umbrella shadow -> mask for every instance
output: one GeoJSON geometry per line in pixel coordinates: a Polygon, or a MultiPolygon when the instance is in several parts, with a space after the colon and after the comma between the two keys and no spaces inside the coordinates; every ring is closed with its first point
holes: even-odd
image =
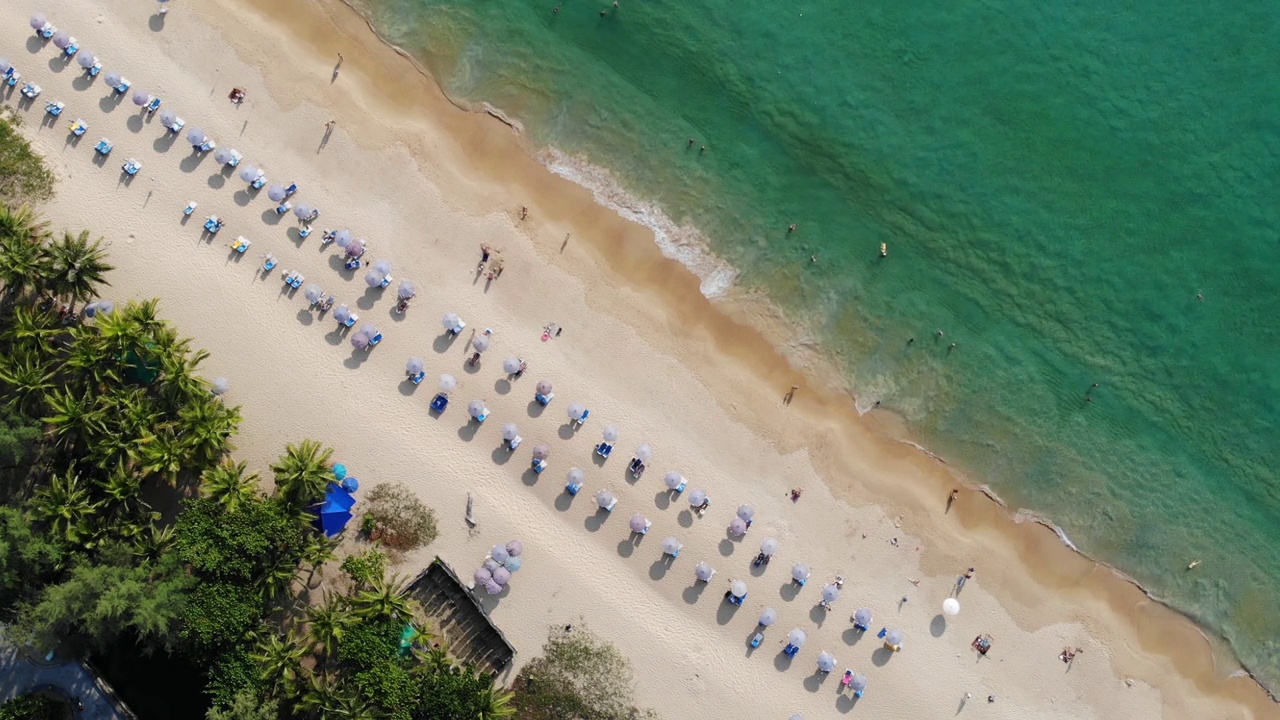
{"type": "Polygon", "coordinates": [[[837,711],[843,714],[851,712],[857,705],[859,698],[855,695],[842,693],[837,697],[836,704],[837,711]]]}
{"type": "Polygon", "coordinates": [[[381,288],[367,287],[364,293],[357,299],[356,304],[361,310],[367,311],[372,310],[381,294],[381,288]]]}
{"type": "Polygon", "coordinates": [[[325,335],[326,342],[332,346],[337,346],[341,344],[348,329],[343,325],[339,325],[339,326],[325,335]]]}
{"type": "Polygon", "coordinates": [[[540,477],[540,473],[537,472],[531,467],[524,471],[521,476],[521,479],[524,485],[528,487],[534,487],[537,483],[540,477]]]}
{"type": "Polygon", "coordinates": [[[782,599],[787,602],[793,601],[804,587],[793,581],[788,581],[781,586],[779,590],[779,594],[782,599]]]}
{"type": "Polygon", "coordinates": [[[728,624],[735,617],[741,606],[728,601],[728,595],[726,590],[726,595],[717,610],[716,620],[719,625],[723,626],[728,624]]]}
{"type": "Polygon", "coordinates": [[[166,14],[155,13],[149,17],[148,24],[149,29],[153,32],[159,32],[164,29],[166,14]]]}
{"type": "Polygon", "coordinates": [[[775,657],[774,664],[775,669],[779,672],[785,672],[789,670],[793,662],[793,658],[787,655],[781,648],[775,657]]]}
{"type": "Polygon", "coordinates": [[[718,550],[723,557],[729,557],[736,551],[736,544],[726,538],[720,541],[718,545],[718,550]]]}
{"type": "Polygon", "coordinates": [[[109,94],[101,98],[98,103],[99,109],[104,113],[110,113],[120,106],[123,96],[113,91],[109,94]]]}
{"type": "Polygon", "coordinates": [[[584,527],[590,532],[595,532],[601,529],[611,514],[611,512],[597,506],[596,512],[584,520],[584,527]]]}
{"type": "Polygon", "coordinates": [[[433,350],[439,354],[443,354],[449,350],[457,338],[457,336],[450,332],[445,332],[437,337],[433,343],[433,350]]]}
{"type": "Polygon", "coordinates": [[[477,434],[482,424],[471,418],[467,423],[459,427],[457,434],[459,438],[465,442],[471,442],[477,434]]]}
{"type": "Polygon", "coordinates": [[[655,494],[654,501],[655,506],[660,510],[665,510],[669,508],[671,503],[671,498],[672,492],[668,490],[664,490],[655,494]]]}
{"type": "Polygon", "coordinates": [[[530,418],[539,418],[545,411],[547,408],[535,399],[530,401],[527,407],[527,412],[530,418]]]}
{"type": "Polygon", "coordinates": [[[370,354],[370,350],[361,350],[354,348],[347,359],[343,361],[343,365],[349,369],[355,370],[360,368],[368,359],[370,354]]]}
{"type": "Polygon", "coordinates": [[[514,453],[504,443],[494,448],[491,454],[492,461],[497,465],[501,466],[507,464],[511,460],[514,453]]]}
{"type": "Polygon", "coordinates": [[[153,150],[159,153],[164,153],[172,148],[177,138],[176,134],[166,131],[162,136],[153,141],[153,150]]]}
{"type": "Polygon", "coordinates": [[[566,441],[572,439],[575,435],[575,427],[570,423],[565,423],[558,428],[557,435],[559,438],[566,441]]]}
{"type": "Polygon", "coordinates": [[[806,678],[803,684],[806,690],[812,693],[815,693],[821,690],[823,684],[827,681],[831,674],[827,672],[818,671],[806,678]]]}
{"type": "Polygon", "coordinates": [[[482,368],[482,356],[473,362],[469,358],[464,364],[464,372],[471,374],[477,374],[482,368]]]}
{"type": "Polygon", "coordinates": [[[179,162],[179,168],[185,173],[193,173],[206,160],[206,154],[197,152],[193,152],[179,162]]]}
{"type": "Polygon", "coordinates": [[[130,116],[126,122],[126,126],[130,132],[132,132],[136,134],[141,132],[144,127],[143,120],[141,115],[135,114],[130,116]]]}
{"type": "Polygon", "coordinates": [[[133,181],[136,176],[128,173],[122,170],[120,174],[120,178],[118,182],[118,186],[122,185],[127,188],[130,187],[133,181]]]}
{"type": "Polygon", "coordinates": [[[617,546],[617,554],[623,558],[630,558],[634,553],[636,549],[636,546],[629,537],[619,542],[617,546]]]}
{"type": "MultiPolygon", "coordinates": [[[[99,168],[105,167],[108,157],[108,156],[101,153],[95,152],[91,162],[99,168]]],[[[186,219],[190,216],[183,216],[182,223],[185,224],[186,219]]]]}
{"type": "Polygon", "coordinates": [[[70,57],[66,55],[63,51],[59,50],[58,55],[48,61],[47,65],[52,72],[59,73],[63,72],[68,66],[70,62],[70,57]]]}
{"type": "MultiPolygon", "coordinates": [[[[314,324],[315,320],[314,316],[309,307],[299,310],[296,317],[301,325],[308,326],[314,324]]],[[[232,254],[235,255],[239,255],[233,249],[232,254]]]]}
{"type": "Polygon", "coordinates": [[[239,190],[233,194],[233,200],[238,207],[246,207],[255,198],[255,193],[250,190],[248,185],[246,188],[239,190]]]}
{"type": "Polygon", "coordinates": [[[884,667],[894,655],[894,651],[890,650],[883,645],[873,652],[871,658],[873,664],[878,667],[884,667]]]}
{"type": "Polygon", "coordinates": [[[90,88],[94,83],[97,77],[90,75],[87,73],[83,73],[72,81],[72,86],[74,90],[82,92],[90,88]]]}
{"type": "Polygon", "coordinates": [[[861,631],[854,627],[848,627],[842,634],[842,639],[847,645],[852,646],[856,645],[865,635],[865,632],[861,631]]]}
{"type": "Polygon", "coordinates": [[[504,395],[509,394],[512,388],[511,383],[503,377],[495,381],[494,388],[495,392],[500,395],[504,395]]]}
{"type": "Polygon", "coordinates": [[[677,521],[680,526],[686,528],[692,527],[694,520],[692,511],[688,509],[684,509],[677,514],[677,521]]]}
{"type": "Polygon", "coordinates": [[[664,553],[650,565],[649,576],[651,580],[658,581],[663,580],[673,565],[675,558],[664,553]]]}
{"type": "Polygon", "coordinates": [[[768,565],[763,562],[757,565],[753,559],[749,572],[752,577],[760,577],[764,575],[767,570],[768,565]]]}
{"type": "Polygon", "coordinates": [[[809,618],[817,627],[821,628],[827,618],[828,618],[829,612],[819,604],[815,604],[811,609],[809,613],[809,618]]]}
{"type": "Polygon", "coordinates": [[[27,38],[25,45],[29,53],[36,54],[43,50],[48,43],[48,40],[39,35],[33,35],[27,38]]]}
{"type": "MultiPolygon", "coordinates": [[[[263,223],[265,224],[274,226],[279,224],[283,218],[283,214],[277,212],[276,207],[265,209],[260,216],[263,223]]],[[[201,161],[204,156],[200,156],[201,161]]]]}
{"type": "Polygon", "coordinates": [[[696,582],[685,589],[682,593],[682,598],[687,604],[694,605],[699,601],[707,586],[706,582],[696,582]]]}
{"type": "Polygon", "coordinates": [[[945,618],[942,614],[938,614],[931,620],[930,627],[930,633],[935,638],[939,638],[945,633],[947,624],[945,618]]]}
{"type": "Polygon", "coordinates": [[[559,511],[563,512],[568,511],[571,507],[576,497],[577,496],[566,491],[560,493],[557,497],[554,503],[554,507],[559,511]]]}
{"type": "Polygon", "coordinates": [[[207,181],[208,186],[213,189],[218,190],[224,187],[227,179],[221,174],[210,175],[207,181]]]}
{"type": "Polygon", "coordinates": [[[420,385],[414,383],[406,376],[397,386],[399,391],[402,396],[409,397],[414,395],[419,386],[420,385]]]}
{"type": "Polygon", "coordinates": [[[591,450],[591,459],[593,464],[599,468],[603,468],[609,459],[594,451],[596,446],[593,446],[591,450]]]}
{"type": "Polygon", "coordinates": [[[69,147],[76,148],[83,138],[83,136],[72,133],[68,133],[68,135],[64,147],[69,147]]]}

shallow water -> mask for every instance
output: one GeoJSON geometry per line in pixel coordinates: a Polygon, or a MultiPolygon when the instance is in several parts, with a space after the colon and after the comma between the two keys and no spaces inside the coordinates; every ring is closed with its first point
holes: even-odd
{"type": "Polygon", "coordinates": [[[701,231],[715,252],[741,271],[737,282],[765,290],[843,362],[864,406],[877,399],[904,413],[923,442],[1010,501],[1053,519],[1081,549],[1114,563],[1165,599],[1227,636],[1246,663],[1274,688],[1280,677],[1280,442],[1280,333],[1277,329],[1280,210],[1280,6],[1259,0],[1170,7],[1152,2],[1052,4],[999,0],[941,8],[933,4],[673,2],[669,0],[564,3],[557,16],[553,0],[365,0],[376,27],[426,63],[454,97],[491,103],[523,122],[532,140],[612,170],[627,192],[701,231]],[[1204,561],[1197,573],[1182,572],[1192,558],[1204,561]]]}

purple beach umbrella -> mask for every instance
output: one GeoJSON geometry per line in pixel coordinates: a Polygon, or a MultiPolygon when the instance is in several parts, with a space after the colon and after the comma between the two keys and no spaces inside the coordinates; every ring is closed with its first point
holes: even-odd
{"type": "Polygon", "coordinates": [[[511,577],[511,573],[506,567],[500,567],[492,573],[494,583],[500,585],[506,585],[509,581],[511,577]]]}
{"type": "Polygon", "coordinates": [[[34,13],[30,20],[30,25],[32,29],[39,30],[43,28],[47,23],[47,17],[42,13],[34,13]]]}
{"type": "Polygon", "coordinates": [[[282,202],[287,196],[286,188],[281,184],[276,183],[268,187],[268,195],[269,199],[275,202],[282,202]]]}
{"type": "Polygon", "coordinates": [[[484,585],[492,580],[492,572],[486,568],[482,567],[475,571],[474,578],[476,585],[484,585]]]}
{"type": "Polygon", "coordinates": [[[510,557],[518,557],[522,555],[524,548],[522,542],[518,540],[513,540],[506,543],[506,548],[510,557]]]}
{"type": "Polygon", "coordinates": [[[55,46],[61,49],[67,48],[71,43],[71,35],[66,31],[59,31],[53,35],[52,41],[55,46]]]}
{"type": "Polygon", "coordinates": [[[134,104],[140,107],[148,104],[151,100],[151,96],[147,91],[139,89],[132,94],[132,100],[134,104]]]}
{"type": "Polygon", "coordinates": [[[93,66],[96,62],[96,58],[90,51],[81,51],[77,56],[77,62],[82,68],[87,69],[93,66]]]}

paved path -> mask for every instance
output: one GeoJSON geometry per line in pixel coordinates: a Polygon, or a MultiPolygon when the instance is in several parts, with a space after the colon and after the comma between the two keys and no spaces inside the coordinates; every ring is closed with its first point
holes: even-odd
{"type": "Polygon", "coordinates": [[[77,720],[134,720],[130,716],[120,713],[111,699],[95,682],[94,677],[82,663],[69,661],[59,665],[41,665],[30,662],[14,648],[0,644],[0,704],[41,685],[53,685],[84,703],[84,709],[76,715],[77,720]]]}

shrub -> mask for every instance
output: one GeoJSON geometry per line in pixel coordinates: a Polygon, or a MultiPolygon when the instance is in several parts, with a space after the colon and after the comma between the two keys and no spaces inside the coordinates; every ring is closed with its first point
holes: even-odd
{"type": "Polygon", "coordinates": [[[0,706],[0,720],[61,720],[71,715],[65,701],[41,694],[29,694],[14,698],[0,706]]]}
{"type": "Polygon", "coordinates": [[[372,618],[366,619],[347,629],[338,646],[338,656],[341,663],[345,666],[358,669],[367,669],[393,661],[398,655],[400,648],[400,636],[405,622],[389,618],[372,618]]]}
{"type": "Polygon", "coordinates": [[[377,525],[371,534],[371,539],[381,542],[393,549],[406,551],[429,544],[438,536],[438,528],[434,511],[428,507],[404,485],[399,483],[387,483],[376,486],[370,493],[366,501],[366,517],[373,517],[377,525]]]}
{"type": "Polygon", "coordinates": [[[350,577],[357,588],[367,588],[375,582],[385,578],[386,568],[386,555],[376,550],[371,550],[364,553],[349,556],[342,561],[341,570],[350,577]]]}
{"type": "Polygon", "coordinates": [[[566,717],[581,720],[636,720],[656,717],[653,712],[635,707],[632,696],[632,673],[629,662],[615,647],[580,627],[567,631],[554,629],[543,649],[543,656],[530,662],[516,679],[514,703],[519,720],[561,720],[566,717]]]}
{"type": "Polygon", "coordinates": [[[14,126],[19,117],[7,111],[0,119],[0,201],[11,207],[16,207],[25,203],[48,199],[52,195],[54,176],[40,156],[33,151],[30,145],[14,126]]]}

